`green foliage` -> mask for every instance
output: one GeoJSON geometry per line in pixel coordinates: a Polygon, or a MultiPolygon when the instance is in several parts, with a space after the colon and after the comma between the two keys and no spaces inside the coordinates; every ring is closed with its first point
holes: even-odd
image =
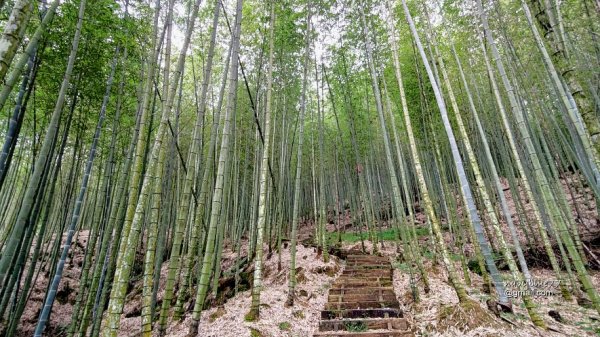
{"type": "Polygon", "coordinates": [[[427,249],[425,250],[423,250],[422,255],[424,257],[427,259],[432,260],[434,257],[434,253],[427,249]]]}
{"type": "Polygon", "coordinates": [[[600,327],[597,322],[598,321],[595,322],[591,320],[587,320],[585,321],[580,321],[575,323],[575,325],[580,327],[581,329],[585,331],[590,332],[598,336],[600,336],[600,327]]]}
{"type": "MultiPolygon", "coordinates": [[[[344,242],[354,243],[362,240],[368,240],[368,233],[364,232],[361,234],[357,232],[346,232],[341,234],[341,240],[344,242]]],[[[379,240],[386,241],[395,241],[399,234],[397,228],[392,228],[375,233],[379,240]]],[[[423,237],[429,235],[428,229],[425,227],[417,227],[416,232],[418,237],[423,237]]],[[[337,242],[338,232],[329,232],[328,235],[328,240],[331,242],[337,242]]]]}
{"type": "MultiPolygon", "coordinates": [[[[82,129],[85,144],[89,143],[102,101],[111,64],[117,45],[122,49],[128,47],[128,58],[118,68],[113,87],[113,94],[107,112],[107,125],[111,125],[119,82],[122,77],[125,81],[124,92],[134,93],[139,79],[140,59],[145,51],[145,46],[139,39],[147,37],[151,21],[145,15],[148,11],[137,12],[129,18],[125,18],[124,8],[114,1],[106,0],[90,1],[86,9],[79,50],[72,80],[72,88],[67,95],[67,99],[64,110],[68,111],[76,93],[77,99],[72,129],[76,132],[82,129]]],[[[55,16],[46,33],[40,42],[37,52],[39,67],[35,79],[34,99],[30,99],[20,138],[31,139],[35,135],[39,136],[41,130],[45,130],[50,114],[54,107],[65,69],[77,20],[79,1],[65,1],[59,7],[55,16]]],[[[135,97],[128,95],[122,101],[121,125],[125,128],[131,127],[135,121],[135,97]]],[[[38,20],[33,19],[27,29],[27,34],[33,34],[39,24],[38,20]]],[[[2,119],[12,113],[12,106],[7,105],[0,113],[2,119]]],[[[98,150],[103,152],[108,147],[101,145],[107,141],[104,134],[98,150]]],[[[120,140],[126,142],[129,138],[120,134],[120,140]]],[[[63,121],[68,117],[69,113],[63,113],[63,121]]],[[[17,89],[11,95],[17,95],[17,89]]],[[[141,10],[145,5],[139,5],[141,10]]]]}
{"type": "Polygon", "coordinates": [[[460,261],[462,257],[461,256],[460,254],[451,253],[450,255],[450,259],[453,261],[460,261]]]}
{"type": "MultiPolygon", "coordinates": [[[[324,166],[325,178],[320,178],[312,185],[313,171],[303,170],[300,207],[304,215],[312,213],[314,188],[326,186],[326,207],[331,207],[335,198],[333,177],[337,177],[341,198],[353,207],[352,216],[363,216],[358,195],[358,165],[373,191],[369,197],[376,203],[390,196],[389,178],[384,169],[381,129],[376,117],[372,83],[366,64],[364,37],[356,10],[357,3],[346,0],[278,1],[244,0],[240,60],[245,70],[239,76],[235,106],[234,140],[231,147],[234,166],[226,179],[236,178],[235,184],[227,180],[229,204],[222,206],[222,222],[229,226],[225,242],[233,242],[232,231],[245,239],[255,195],[256,163],[262,152],[255,124],[263,123],[265,104],[265,78],[269,40],[267,34],[269,6],[275,4],[273,88],[272,115],[275,120],[271,164],[273,177],[268,216],[289,224],[294,192],[291,182],[296,165],[298,116],[303,79],[303,63],[307,29],[307,4],[312,5],[314,29],[308,68],[307,113],[305,120],[304,161],[324,166]],[[310,156],[320,138],[316,116],[317,106],[324,112],[324,153],[310,156]],[[274,201],[281,190],[281,209],[274,201]]],[[[113,172],[114,183],[124,170],[124,157],[133,134],[144,75],[148,69],[155,1],[130,1],[127,13],[123,1],[96,0],[90,2],[86,11],[80,47],[59,130],[64,130],[66,118],[73,117],[58,178],[60,182],[60,202],[50,203],[45,193],[35,205],[43,206],[55,227],[69,207],[69,196],[80,179],[77,175],[66,177],[70,172],[79,173],[98,116],[112,59],[118,46],[121,54],[127,49],[127,57],[119,60],[98,150],[100,167],[108,150],[113,126],[118,126],[113,172]],[[116,101],[121,103],[121,118],[115,121],[116,101]]],[[[419,201],[413,156],[408,155],[406,125],[401,113],[400,95],[388,40],[387,20],[396,21],[400,64],[411,122],[436,213],[457,222],[456,204],[443,205],[444,194],[456,191],[451,154],[442,126],[431,86],[414,46],[399,3],[393,1],[391,18],[379,0],[359,1],[365,8],[379,81],[386,86],[396,123],[386,128],[397,128],[408,171],[409,195],[419,201]],[[436,163],[435,144],[441,153],[436,163]]],[[[481,33],[469,3],[453,0],[438,3],[407,0],[421,35],[425,27],[424,4],[430,12],[441,56],[445,62],[461,108],[470,112],[450,49],[450,40],[455,46],[475,95],[475,102],[502,176],[516,175],[513,158],[506,152],[505,133],[499,125],[497,105],[491,94],[477,34],[481,33]]],[[[519,10],[520,2],[499,1],[490,9],[491,29],[499,38],[502,57],[508,61],[517,92],[533,121],[540,118],[539,126],[531,125],[532,130],[549,130],[548,140],[561,139],[562,152],[557,159],[578,163],[566,153],[572,150],[555,96],[548,84],[544,67],[519,10]],[[547,111],[558,114],[547,118],[538,114],[547,111]],[[561,125],[554,130],[550,121],[561,125]]],[[[38,49],[37,61],[39,66],[19,137],[18,163],[10,169],[20,172],[10,190],[17,194],[27,181],[29,163],[40,147],[65,69],[77,18],[79,0],[64,0],[38,49]]],[[[197,95],[203,80],[214,1],[202,6],[182,77],[182,95],[170,120],[177,137],[167,136],[169,145],[176,139],[179,153],[171,148],[165,187],[173,185],[174,191],[165,191],[164,230],[169,235],[172,217],[179,200],[181,174],[184,168],[210,172],[218,165],[199,157],[196,163],[184,163],[199,109],[197,95]]],[[[580,6],[565,2],[561,8],[569,32],[574,73],[586,87],[597,84],[597,43],[589,43],[600,26],[580,6]]],[[[202,117],[202,145],[197,149],[203,156],[208,152],[207,137],[212,129],[230,36],[224,17],[233,22],[230,3],[219,21],[213,73],[209,83],[207,110],[202,117]]],[[[160,89],[165,81],[162,71],[169,66],[173,69],[179,45],[174,42],[171,64],[165,64],[162,49],[152,91],[148,133],[140,136],[149,144],[153,141],[164,95],[160,89]]],[[[81,228],[89,227],[100,213],[110,216],[109,211],[95,212],[93,202],[102,206],[99,188],[103,171],[94,168],[91,179],[95,183],[87,197],[81,228]]],[[[353,243],[370,238],[366,231],[341,233],[341,241],[353,243]]],[[[185,10],[174,13],[175,40],[188,21],[185,10]]],[[[375,233],[379,241],[396,241],[399,237],[398,229],[391,228],[375,233]]],[[[144,266],[137,259],[132,268],[130,285],[141,278],[144,266]]],[[[39,25],[38,10],[34,10],[34,17],[25,32],[25,43],[39,25]]],[[[346,324],[347,331],[365,331],[367,326],[360,320],[346,324]]],[[[8,121],[14,104],[6,104],[0,113],[0,120],[8,121]]],[[[468,269],[480,275],[482,271],[476,259],[468,260],[468,269]]],[[[433,259],[435,240],[431,240],[422,257],[433,259]]],[[[414,228],[418,239],[430,235],[428,226],[414,228]]],[[[410,262],[395,262],[394,267],[404,272],[410,272],[410,262]]],[[[0,11],[0,21],[6,21],[11,7],[7,3],[0,11]]],[[[422,34],[427,54],[431,52],[432,37],[422,34]]],[[[339,232],[327,233],[327,240],[337,243],[339,232]]],[[[292,329],[288,321],[277,324],[282,332],[292,329]]],[[[256,321],[257,311],[244,316],[245,321],[256,321]]],[[[159,21],[160,31],[165,27],[164,6],[159,21]]],[[[582,328],[599,334],[599,328],[590,324],[582,328]]],[[[302,309],[291,313],[296,318],[306,318],[302,309]]],[[[465,118],[469,132],[474,130],[472,118],[465,118]]],[[[534,133],[533,142],[538,145],[542,132],[534,133]]],[[[461,255],[450,252],[450,259],[458,261],[461,255]]],[[[247,283],[240,283],[237,291],[247,290],[247,283]]],[[[318,290],[324,294],[331,285],[325,284],[318,290]]],[[[175,1],[184,9],[190,1],[175,1]]],[[[258,330],[251,329],[251,336],[262,336],[258,330]]],[[[480,144],[477,135],[473,132],[473,144],[480,144]]],[[[13,90],[9,101],[13,102],[18,90],[13,90]]],[[[289,237],[289,225],[280,234],[289,237]]],[[[494,255],[496,263],[502,263],[502,256],[494,255]]],[[[209,318],[213,320],[223,313],[215,312],[209,318]]],[[[12,220],[7,216],[2,220],[10,225],[12,220]]],[[[208,179],[214,183],[214,171],[208,179]]],[[[111,194],[119,192],[111,185],[111,194]]],[[[206,199],[212,200],[212,189],[206,199]]]]}
{"type": "Polygon", "coordinates": [[[248,313],[246,313],[244,317],[244,321],[249,322],[253,322],[257,320],[258,318],[258,314],[256,311],[251,309],[248,313]]]}
{"type": "Polygon", "coordinates": [[[278,324],[279,329],[283,331],[287,331],[291,330],[291,324],[288,322],[282,322],[278,324]]]}
{"type": "Polygon", "coordinates": [[[367,324],[363,321],[349,321],[345,323],[345,327],[346,331],[353,332],[362,332],[367,331],[368,328],[367,324]]]}
{"type": "Polygon", "coordinates": [[[292,315],[296,318],[300,319],[304,319],[305,317],[305,315],[303,311],[301,310],[296,310],[292,312],[292,315]]]}
{"type": "Polygon", "coordinates": [[[476,259],[470,259],[468,262],[468,268],[470,271],[475,273],[481,276],[482,275],[482,271],[478,262],[476,259]]]}
{"type": "Polygon", "coordinates": [[[250,328],[251,336],[252,337],[263,337],[263,335],[259,330],[252,328],[250,328]]]}
{"type": "MultiPolygon", "coordinates": [[[[434,253],[429,250],[424,250],[423,253],[422,253],[425,258],[429,259],[433,259],[434,257],[434,253]]],[[[460,261],[461,259],[461,255],[453,253],[450,253],[449,256],[452,261],[460,261]]],[[[473,272],[480,273],[479,269],[475,270],[472,270],[473,272]]],[[[470,264],[469,267],[471,267],[470,264]]]]}
{"type": "Polygon", "coordinates": [[[403,263],[395,262],[392,264],[393,268],[401,270],[401,271],[406,273],[410,272],[410,268],[408,264],[407,263],[403,263]]]}

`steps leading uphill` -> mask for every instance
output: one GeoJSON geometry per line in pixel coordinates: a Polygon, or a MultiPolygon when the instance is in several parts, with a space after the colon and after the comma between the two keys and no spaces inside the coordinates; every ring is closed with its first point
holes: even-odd
{"type": "Polygon", "coordinates": [[[408,321],[404,316],[394,292],[392,267],[388,258],[371,255],[357,255],[347,255],[347,264],[342,274],[334,283],[329,291],[328,302],[321,314],[321,320],[319,324],[319,331],[312,336],[317,337],[345,337],[349,336],[362,337],[402,337],[415,336],[409,328],[408,321]]]}

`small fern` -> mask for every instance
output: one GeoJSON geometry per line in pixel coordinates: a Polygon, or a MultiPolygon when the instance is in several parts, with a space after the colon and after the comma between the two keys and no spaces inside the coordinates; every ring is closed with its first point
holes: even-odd
{"type": "Polygon", "coordinates": [[[362,332],[366,331],[368,327],[367,326],[365,322],[361,321],[348,321],[350,322],[346,322],[345,325],[346,331],[355,332],[362,332]]]}
{"type": "Polygon", "coordinates": [[[285,331],[289,331],[291,328],[291,324],[288,322],[281,322],[280,324],[279,322],[279,326],[278,324],[280,330],[285,331]]]}

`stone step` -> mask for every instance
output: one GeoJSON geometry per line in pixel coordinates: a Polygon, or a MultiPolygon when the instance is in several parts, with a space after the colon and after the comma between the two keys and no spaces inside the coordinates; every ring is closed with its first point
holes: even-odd
{"type": "Polygon", "coordinates": [[[378,274],[361,273],[341,274],[338,278],[337,280],[371,280],[375,281],[378,279],[388,280],[392,280],[393,276],[388,271],[387,275],[378,273],[378,274]]]}
{"type": "Polygon", "coordinates": [[[367,264],[372,263],[390,263],[390,259],[386,257],[372,257],[368,256],[366,257],[347,257],[345,261],[347,262],[345,263],[354,263],[359,262],[367,264]]]}
{"type": "Polygon", "coordinates": [[[338,277],[338,280],[350,280],[348,279],[362,280],[375,281],[378,279],[391,279],[393,274],[389,273],[388,275],[382,275],[384,276],[376,275],[361,275],[343,274],[338,277]]]}
{"type": "Polygon", "coordinates": [[[340,275],[336,281],[359,281],[376,282],[380,280],[391,280],[392,276],[391,275],[383,276],[370,276],[350,275],[340,275]]]}
{"type": "Polygon", "coordinates": [[[373,264],[365,265],[358,264],[356,265],[350,265],[349,267],[347,264],[345,269],[344,267],[344,271],[354,272],[355,271],[361,271],[382,270],[392,271],[392,266],[388,264],[373,264]]]}
{"type": "Polygon", "coordinates": [[[389,258],[384,256],[372,255],[347,255],[346,258],[347,262],[349,260],[382,260],[389,261],[389,258]]]}
{"type": "Polygon", "coordinates": [[[359,279],[346,279],[348,280],[340,279],[337,280],[333,283],[332,288],[349,288],[368,287],[379,286],[388,287],[392,287],[392,279],[384,279],[376,278],[374,279],[363,278],[359,279]]]}
{"type": "Polygon", "coordinates": [[[328,295],[328,301],[321,313],[321,320],[319,324],[319,331],[312,336],[319,337],[402,337],[414,336],[400,306],[393,288],[393,270],[389,258],[385,257],[352,253],[346,257],[346,265],[340,276],[333,283],[328,295]]]}
{"type": "Polygon", "coordinates": [[[355,260],[351,261],[347,261],[346,264],[347,267],[361,267],[380,266],[389,266],[391,265],[389,261],[377,260],[355,260]]]}
{"type": "Polygon", "coordinates": [[[375,299],[379,299],[387,301],[397,300],[395,293],[391,291],[381,291],[381,296],[378,291],[375,292],[367,293],[360,293],[356,294],[343,292],[345,294],[329,294],[328,298],[328,302],[332,303],[335,302],[356,302],[367,301],[375,299]]]}
{"type": "Polygon", "coordinates": [[[348,276],[367,277],[392,277],[392,273],[391,269],[373,269],[351,270],[345,269],[342,273],[342,277],[348,276]]]}
{"type": "Polygon", "coordinates": [[[390,259],[386,258],[349,258],[347,259],[346,260],[346,264],[354,264],[358,263],[369,264],[390,264],[390,259]]]}
{"type": "Polygon", "coordinates": [[[320,322],[319,327],[319,331],[355,331],[359,329],[368,330],[388,329],[399,330],[407,330],[409,326],[406,318],[375,318],[373,319],[354,319],[332,320],[325,320],[320,322]]]}
{"type": "Polygon", "coordinates": [[[379,268],[386,267],[391,268],[391,266],[390,262],[386,261],[362,261],[358,260],[356,261],[348,261],[346,264],[346,268],[379,268]]]}
{"type": "Polygon", "coordinates": [[[325,304],[325,310],[335,310],[358,309],[363,309],[386,308],[390,308],[399,309],[400,305],[396,298],[387,301],[383,300],[375,300],[377,298],[365,301],[351,302],[330,302],[325,304]]]}
{"type": "Polygon", "coordinates": [[[385,264],[363,264],[357,263],[359,264],[347,264],[344,270],[345,271],[360,271],[379,270],[390,270],[393,268],[392,267],[389,263],[385,264]]]}
{"type": "Polygon", "coordinates": [[[390,262],[389,261],[381,260],[348,260],[350,261],[346,261],[346,266],[362,266],[366,267],[373,266],[389,266],[390,262]]]}
{"type": "Polygon", "coordinates": [[[405,331],[397,330],[383,330],[381,331],[368,331],[360,332],[340,331],[336,331],[318,332],[313,334],[314,337],[404,337],[415,336],[410,330],[403,330],[405,331]]]}
{"type": "Polygon", "coordinates": [[[392,286],[375,286],[371,284],[371,285],[363,287],[353,288],[331,288],[329,291],[329,295],[351,294],[373,294],[373,296],[378,295],[380,292],[385,293],[389,292],[394,293],[394,290],[392,286]]]}
{"type": "Polygon", "coordinates": [[[395,308],[372,308],[370,309],[356,309],[334,310],[325,310],[321,311],[321,319],[327,320],[325,319],[356,318],[399,318],[403,317],[403,313],[401,309],[395,308]]]}

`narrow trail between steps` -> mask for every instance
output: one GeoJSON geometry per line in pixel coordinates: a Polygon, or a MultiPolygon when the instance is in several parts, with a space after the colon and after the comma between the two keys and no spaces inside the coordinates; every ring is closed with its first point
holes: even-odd
{"type": "Polygon", "coordinates": [[[406,337],[414,335],[396,297],[393,287],[393,269],[388,257],[369,255],[356,254],[347,255],[345,268],[341,275],[334,282],[329,291],[327,304],[322,312],[318,332],[314,333],[313,337],[345,337],[349,336],[364,337],[406,337]]]}

